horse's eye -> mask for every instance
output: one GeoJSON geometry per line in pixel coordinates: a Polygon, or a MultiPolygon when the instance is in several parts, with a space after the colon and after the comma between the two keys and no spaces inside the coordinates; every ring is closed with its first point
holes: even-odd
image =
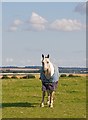
{"type": "Polygon", "coordinates": [[[49,63],[47,60],[47,65],[49,63]]]}

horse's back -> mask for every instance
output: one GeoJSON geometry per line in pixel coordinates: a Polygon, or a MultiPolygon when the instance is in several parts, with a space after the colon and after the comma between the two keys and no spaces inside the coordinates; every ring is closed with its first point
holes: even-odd
{"type": "Polygon", "coordinates": [[[59,80],[59,71],[58,67],[54,66],[54,73],[52,77],[51,75],[52,82],[55,82],[59,80]]]}

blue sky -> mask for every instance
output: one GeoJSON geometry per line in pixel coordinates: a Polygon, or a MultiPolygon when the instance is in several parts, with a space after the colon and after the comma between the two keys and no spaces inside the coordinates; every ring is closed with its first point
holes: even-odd
{"type": "Polygon", "coordinates": [[[3,2],[86,2],[88,0],[0,0],[3,2]]]}
{"type": "Polygon", "coordinates": [[[22,3],[23,2],[15,3],[17,2],[12,3],[8,2],[7,3],[3,2],[2,7],[2,57],[3,55],[2,64],[5,65],[15,65],[19,66],[32,65],[41,65],[41,55],[42,53],[46,55],[50,54],[51,59],[55,64],[59,66],[78,67],[82,67],[86,66],[86,30],[85,32],[86,17],[84,7],[85,9],[85,5],[83,2],[82,4],[75,2],[56,2],[50,2],[46,3],[34,2],[35,3],[30,2],[26,2],[22,3]]]}

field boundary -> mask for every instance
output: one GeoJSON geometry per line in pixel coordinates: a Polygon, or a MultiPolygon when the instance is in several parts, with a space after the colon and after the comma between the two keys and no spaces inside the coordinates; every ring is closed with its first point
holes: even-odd
{"type": "MultiPolygon", "coordinates": [[[[39,73],[0,73],[0,80],[4,74],[5,75],[6,75],[10,78],[14,75],[18,78],[24,77],[26,75],[31,75],[29,74],[34,75],[35,75],[36,78],[36,75],[38,79],[38,76],[41,74],[39,73]]],[[[66,76],[72,75],[74,76],[78,76],[81,77],[79,76],[83,77],[87,77],[88,75],[88,74],[78,74],[74,73],[76,74],[72,73],[60,73],[60,75],[66,74],[66,76]]]]}

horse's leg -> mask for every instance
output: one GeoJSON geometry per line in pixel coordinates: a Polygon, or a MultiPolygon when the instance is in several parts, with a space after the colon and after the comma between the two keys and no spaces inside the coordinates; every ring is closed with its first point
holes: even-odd
{"type": "Polygon", "coordinates": [[[40,106],[43,107],[44,107],[44,103],[45,91],[43,91],[42,94],[42,101],[40,106]]]}
{"type": "Polygon", "coordinates": [[[50,103],[49,107],[53,107],[53,105],[54,93],[56,92],[52,91],[50,93],[50,103]]]}
{"type": "Polygon", "coordinates": [[[50,93],[48,89],[47,94],[47,105],[51,104],[50,103],[50,93]]]}

